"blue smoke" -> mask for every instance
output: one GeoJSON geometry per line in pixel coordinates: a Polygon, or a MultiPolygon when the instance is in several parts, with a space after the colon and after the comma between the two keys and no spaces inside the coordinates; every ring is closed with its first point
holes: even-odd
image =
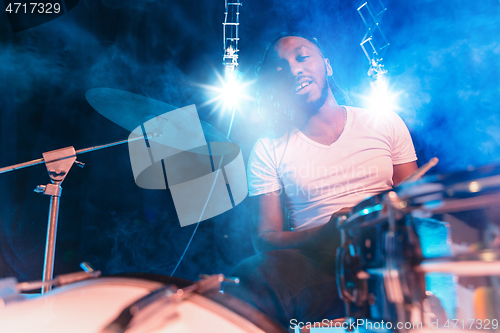
{"type": "Polygon", "coordinates": [[[401,115],[406,121],[413,135],[421,164],[425,162],[433,156],[439,157],[441,161],[436,170],[440,172],[449,172],[499,162],[500,153],[499,138],[500,120],[498,110],[500,106],[498,98],[500,83],[498,60],[500,53],[500,46],[494,34],[500,30],[500,3],[496,1],[477,2],[465,1],[429,1],[417,4],[404,4],[388,0],[386,12],[381,25],[391,43],[385,58],[385,62],[390,82],[395,90],[404,91],[400,98],[401,115]]]}

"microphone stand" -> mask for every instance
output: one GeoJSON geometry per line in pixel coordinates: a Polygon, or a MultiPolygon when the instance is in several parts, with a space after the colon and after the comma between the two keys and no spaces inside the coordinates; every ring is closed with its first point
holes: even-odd
{"type": "MultiPolygon", "coordinates": [[[[74,163],[83,168],[85,164],[76,160],[76,155],[111,147],[134,141],[153,137],[155,134],[128,140],[129,139],[107,144],[83,149],[75,151],[73,146],[68,147],[43,153],[43,158],[38,159],[6,167],[0,168],[0,174],[40,164],[45,163],[51,182],[46,185],[39,185],[35,188],[34,192],[50,195],[50,202],[48,222],[43,271],[43,282],[49,281],[53,279],[53,274],[55,251],[60,199],[62,191],[61,183],[62,183],[74,163]]],[[[42,295],[52,289],[52,285],[48,284],[43,284],[42,295]]]]}

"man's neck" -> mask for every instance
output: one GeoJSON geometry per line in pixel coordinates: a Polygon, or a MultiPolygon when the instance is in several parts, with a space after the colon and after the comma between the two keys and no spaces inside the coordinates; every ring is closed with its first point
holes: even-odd
{"type": "Polygon", "coordinates": [[[321,106],[307,112],[298,112],[301,114],[297,117],[296,126],[307,136],[316,141],[320,141],[323,143],[327,143],[331,141],[335,141],[342,132],[344,125],[344,120],[345,120],[343,108],[337,103],[330,89],[329,89],[327,98],[321,106]]]}

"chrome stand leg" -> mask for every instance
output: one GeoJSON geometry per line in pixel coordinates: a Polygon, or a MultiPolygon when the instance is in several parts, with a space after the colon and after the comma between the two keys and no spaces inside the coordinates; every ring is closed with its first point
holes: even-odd
{"type": "MultiPolygon", "coordinates": [[[[43,282],[52,280],[53,276],[54,261],[58,218],[60,197],[55,195],[51,196],[50,209],[49,214],[46,243],[43,273],[43,282]]],[[[52,289],[52,285],[45,285],[42,289],[42,295],[52,289]]]]}

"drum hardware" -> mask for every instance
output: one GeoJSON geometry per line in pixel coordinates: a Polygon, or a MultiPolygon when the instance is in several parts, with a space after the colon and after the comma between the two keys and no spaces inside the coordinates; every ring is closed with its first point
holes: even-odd
{"type": "Polygon", "coordinates": [[[48,286],[52,287],[55,286],[61,286],[84,280],[99,277],[102,273],[99,271],[88,272],[82,271],[84,272],[76,272],[57,276],[57,277],[48,281],[25,282],[17,284],[17,289],[22,292],[30,291],[39,289],[48,286]]]}
{"type": "MultiPolygon", "coordinates": [[[[224,283],[228,283],[239,284],[240,280],[238,277],[224,277],[224,279],[220,282],[224,283]]],[[[200,279],[205,279],[210,277],[210,275],[205,274],[201,274],[200,276],[199,274],[200,279]]]]}
{"type": "Polygon", "coordinates": [[[162,319],[174,315],[170,312],[165,313],[164,307],[184,299],[190,297],[192,293],[203,294],[213,291],[219,292],[222,282],[232,282],[232,279],[226,279],[222,273],[216,275],[204,275],[204,278],[190,286],[180,289],[172,285],[166,286],[158,289],[134,302],[121,311],[119,315],[100,332],[103,333],[125,333],[129,328],[133,321],[142,322],[150,320],[156,312],[162,311],[162,319]]]}
{"type": "Polygon", "coordinates": [[[94,271],[88,272],[84,271],[82,272],[76,272],[57,276],[56,278],[50,280],[26,282],[18,283],[16,278],[10,277],[11,278],[0,279],[0,302],[4,305],[9,302],[13,301],[24,300],[20,293],[25,292],[56,286],[61,286],[85,280],[99,277],[102,273],[99,271],[94,271]]]}
{"type": "Polygon", "coordinates": [[[387,206],[389,229],[389,231],[386,235],[386,244],[387,254],[386,268],[384,271],[384,281],[386,288],[389,302],[396,304],[398,312],[402,311],[398,305],[402,304],[404,301],[404,297],[402,293],[402,288],[400,282],[400,275],[395,262],[396,250],[396,231],[395,213],[392,205],[397,199],[396,192],[390,191],[387,196],[389,200],[387,206]]]}
{"type": "Polygon", "coordinates": [[[460,199],[462,200],[452,201],[454,200],[449,201],[445,198],[436,200],[432,202],[426,203],[421,206],[420,211],[435,214],[442,214],[452,212],[460,212],[467,211],[472,209],[483,208],[487,206],[494,205],[500,202],[500,193],[493,193],[489,195],[484,195],[480,198],[473,198],[475,197],[460,199]]]}
{"type": "MultiPolygon", "coordinates": [[[[108,144],[83,149],[75,151],[73,146],[43,153],[43,158],[38,159],[1,168],[0,169],[0,174],[40,164],[45,163],[51,182],[50,184],[37,186],[34,191],[40,193],[51,196],[49,211],[48,225],[44,259],[43,278],[42,282],[48,282],[42,286],[42,294],[48,292],[52,287],[51,281],[53,277],[54,260],[56,243],[57,227],[59,211],[60,198],[62,191],[61,185],[74,163],[83,168],[85,164],[76,160],[76,155],[111,147],[137,140],[145,139],[142,137],[130,140],[123,140],[108,144]]],[[[158,133],[147,133],[147,138],[155,137],[158,133]]]]}
{"type": "MultiPolygon", "coordinates": [[[[55,250],[56,235],[59,211],[59,203],[62,190],[61,185],[76,159],[76,153],[73,147],[69,147],[48,152],[43,154],[43,158],[52,184],[42,185],[38,185],[34,191],[38,193],[42,193],[50,196],[50,203],[46,242],[43,275],[43,281],[49,281],[53,278],[53,273],[55,250]]],[[[43,284],[42,289],[42,294],[48,291],[52,288],[52,284],[43,284]]]]}
{"type": "Polygon", "coordinates": [[[407,201],[402,199],[396,192],[391,190],[382,193],[378,196],[366,200],[371,205],[364,206],[365,202],[355,206],[353,208],[349,214],[340,216],[337,222],[337,226],[341,231],[345,229],[354,230],[352,229],[367,227],[379,224],[380,222],[385,221],[389,218],[389,205],[394,208],[392,209],[396,219],[400,219],[405,214],[410,212],[407,201]],[[376,202],[372,202],[369,200],[376,200],[376,202]]]}
{"type": "MultiPolygon", "coordinates": [[[[440,295],[441,301],[426,290],[426,273],[442,273],[457,276],[472,276],[483,277],[500,275],[500,250],[495,247],[497,235],[491,237],[484,250],[449,256],[449,248],[436,251],[435,247],[445,246],[450,242],[449,226],[444,225],[436,214],[485,209],[487,214],[487,226],[495,230],[500,223],[500,219],[495,209],[500,201],[500,166],[488,166],[476,170],[445,175],[430,176],[412,183],[404,183],[399,187],[367,199],[354,207],[346,217],[337,221],[342,237],[342,245],[337,251],[337,285],[339,294],[346,304],[347,315],[352,317],[380,321],[429,323],[433,319],[439,318],[439,322],[451,315],[449,307],[453,299],[447,299],[440,295]],[[433,244],[425,244],[425,239],[432,239],[433,244]],[[359,297],[360,294],[368,295],[366,301],[359,297]],[[421,220],[420,217],[435,217],[430,220],[421,220]],[[367,290],[364,289],[362,282],[367,282],[367,290]],[[437,234],[427,238],[428,232],[437,234]],[[431,246],[426,249],[424,257],[423,246],[431,246]]],[[[448,293],[456,287],[447,284],[441,292],[448,293]]],[[[437,284],[453,282],[442,282],[435,280],[437,284]]]]}
{"type": "MultiPolygon", "coordinates": [[[[338,292],[342,300],[347,303],[353,303],[361,307],[368,297],[368,289],[366,281],[369,277],[368,273],[364,271],[356,271],[351,268],[357,267],[357,262],[360,258],[351,250],[354,248],[351,243],[346,247],[340,248],[337,250],[336,261],[336,268],[339,273],[337,280],[336,280],[338,292]],[[348,281],[354,281],[354,285],[346,283],[348,281]]],[[[349,306],[346,306],[346,316],[351,317],[351,311],[349,306]]]]}
{"type": "Polygon", "coordinates": [[[347,222],[348,218],[346,214],[342,214],[337,217],[336,223],[340,230],[341,236],[341,242],[342,246],[337,249],[335,266],[336,265],[337,276],[336,283],[339,296],[345,303],[345,309],[346,317],[352,317],[350,304],[353,303],[360,307],[361,307],[368,297],[368,287],[366,281],[370,276],[367,272],[359,270],[356,271],[351,268],[359,266],[358,265],[359,256],[357,254],[353,243],[349,241],[346,235],[346,230],[340,227],[347,222]],[[346,278],[347,277],[349,281],[354,281],[354,285],[348,285],[346,278]],[[350,275],[353,278],[349,279],[350,275]]]}
{"type": "MultiPolygon", "coordinates": [[[[339,221],[338,225],[342,235],[342,246],[337,251],[337,286],[339,294],[346,304],[346,315],[358,318],[370,318],[370,306],[376,302],[376,296],[369,292],[370,279],[377,276],[381,279],[386,301],[392,305],[399,321],[422,321],[423,306],[426,296],[417,290],[412,290],[411,286],[424,284],[425,279],[424,275],[411,269],[421,260],[421,252],[417,237],[411,225],[407,224],[404,220],[405,213],[402,207],[406,207],[406,201],[401,199],[395,191],[388,191],[379,195],[377,200],[371,199],[370,205],[365,207],[358,205],[354,207],[349,216],[339,221]],[[375,259],[370,252],[363,256],[360,252],[358,230],[371,230],[384,221],[387,223],[384,236],[382,242],[385,252],[383,268],[371,268],[369,261],[375,259]],[[412,251],[404,251],[408,247],[412,251]]],[[[377,235],[372,235],[374,242],[369,238],[364,241],[364,247],[368,248],[376,246],[377,235]]]]}
{"type": "Polygon", "coordinates": [[[386,264],[383,275],[384,286],[387,293],[387,300],[394,305],[398,319],[402,322],[419,322],[423,319],[421,314],[424,313],[423,304],[426,298],[425,293],[418,288],[412,289],[417,286],[425,285],[425,277],[421,274],[417,273],[412,270],[412,266],[419,262],[422,257],[419,242],[414,230],[413,226],[403,223],[404,214],[399,210],[402,201],[395,191],[391,191],[385,196],[388,221],[388,231],[385,235],[386,264]],[[405,249],[411,249],[411,251],[405,251],[405,249]]]}
{"type": "Polygon", "coordinates": [[[81,266],[82,270],[88,273],[90,273],[94,272],[94,270],[90,265],[90,264],[86,262],[82,262],[81,264],[80,262],[80,268],[81,266]]]}
{"type": "Polygon", "coordinates": [[[421,272],[426,273],[438,272],[443,273],[450,273],[459,276],[493,276],[500,275],[500,250],[487,249],[479,252],[462,254],[451,257],[435,258],[424,260],[417,266],[414,268],[421,272]]]}

